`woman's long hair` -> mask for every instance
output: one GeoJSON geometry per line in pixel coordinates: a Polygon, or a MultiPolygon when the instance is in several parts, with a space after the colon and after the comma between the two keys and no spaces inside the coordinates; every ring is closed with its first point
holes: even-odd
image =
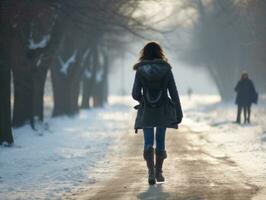
{"type": "MultiPolygon", "coordinates": [[[[148,60],[161,59],[165,61],[167,61],[167,60],[161,47],[158,43],[154,42],[148,42],[141,51],[139,60],[140,62],[144,60],[148,60]]],[[[136,69],[136,64],[134,67],[135,71],[136,69]]]]}
{"type": "Polygon", "coordinates": [[[151,42],[147,43],[141,51],[141,55],[140,56],[139,61],[147,60],[160,59],[166,60],[166,58],[163,51],[161,47],[158,43],[154,42],[151,42]]]}
{"type": "Polygon", "coordinates": [[[244,71],[245,72],[242,72],[241,76],[241,80],[249,79],[248,78],[248,73],[244,71]]]}

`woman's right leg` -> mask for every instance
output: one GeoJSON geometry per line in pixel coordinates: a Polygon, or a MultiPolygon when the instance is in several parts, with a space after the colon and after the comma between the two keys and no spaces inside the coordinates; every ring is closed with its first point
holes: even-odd
{"type": "Polygon", "coordinates": [[[146,161],[147,166],[148,170],[148,175],[149,173],[148,180],[149,184],[152,185],[156,183],[155,177],[154,160],[154,150],[153,146],[154,142],[154,129],[153,127],[151,128],[145,128],[143,129],[144,135],[144,149],[143,156],[146,161]]]}
{"type": "Polygon", "coordinates": [[[152,127],[148,127],[150,128],[143,128],[144,138],[144,150],[148,150],[151,146],[152,148],[154,144],[154,128],[152,127]]]}
{"type": "Polygon", "coordinates": [[[236,122],[240,124],[241,122],[241,116],[242,106],[238,105],[237,112],[237,118],[236,122]]]}

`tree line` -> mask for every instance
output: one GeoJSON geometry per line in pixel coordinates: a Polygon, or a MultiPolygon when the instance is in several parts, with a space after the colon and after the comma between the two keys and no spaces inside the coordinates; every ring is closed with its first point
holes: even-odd
{"type": "Polygon", "coordinates": [[[266,59],[265,55],[266,47],[266,1],[262,0],[213,0],[209,1],[203,0],[189,0],[184,3],[183,9],[194,9],[193,17],[188,15],[188,18],[192,18],[193,24],[188,35],[189,35],[188,45],[182,53],[182,59],[196,67],[204,67],[208,70],[214,81],[223,100],[228,100],[232,99],[234,93],[233,89],[242,71],[248,71],[251,76],[254,80],[258,89],[262,92],[266,92],[266,84],[265,80],[266,68],[266,59]]]}
{"type": "MultiPolygon", "coordinates": [[[[81,0],[77,1],[69,0],[0,0],[0,143],[6,142],[12,145],[13,141],[11,127],[20,127],[29,122],[34,130],[36,121],[43,121],[44,109],[44,88],[48,72],[51,74],[54,106],[52,116],[59,116],[64,115],[73,116],[82,108],[87,108],[101,106],[107,101],[108,92],[107,77],[115,57],[121,56],[127,47],[127,32],[142,39],[144,31],[151,33],[155,31],[168,34],[166,30],[158,30],[147,25],[148,18],[134,14],[136,10],[140,8],[144,0],[81,0]],[[10,94],[11,72],[14,89],[13,113],[11,115],[10,104],[10,94]],[[82,98],[81,106],[77,103],[81,92],[82,98]]],[[[233,98],[233,88],[242,71],[247,70],[253,78],[259,91],[265,92],[266,57],[264,55],[266,48],[266,26],[265,22],[266,12],[266,1],[262,0],[185,0],[173,5],[179,5],[173,11],[178,13],[189,10],[185,20],[191,21],[192,25],[184,29],[187,34],[185,45],[179,36],[176,40],[179,45],[183,45],[180,58],[196,67],[205,67],[211,75],[223,100],[227,100],[233,98]]],[[[180,21],[175,26],[180,27],[180,21]]],[[[171,39],[171,46],[175,45],[171,39]]]]}
{"type": "Polygon", "coordinates": [[[44,88],[48,71],[51,72],[54,105],[52,116],[75,115],[81,107],[86,108],[101,106],[107,101],[108,92],[107,85],[107,76],[113,57],[123,51],[123,38],[127,32],[140,37],[139,31],[148,29],[134,13],[139,5],[139,1],[115,0],[81,0],[77,1],[67,0],[0,0],[0,97],[1,101],[0,108],[0,144],[4,142],[13,143],[11,127],[20,127],[27,123],[35,130],[35,121],[43,121],[44,113],[44,88]],[[11,72],[13,77],[14,93],[13,112],[11,116],[10,103],[10,92],[11,72]],[[78,100],[82,83],[82,103],[79,107],[78,100]],[[91,106],[90,99],[94,100],[91,106]]]}

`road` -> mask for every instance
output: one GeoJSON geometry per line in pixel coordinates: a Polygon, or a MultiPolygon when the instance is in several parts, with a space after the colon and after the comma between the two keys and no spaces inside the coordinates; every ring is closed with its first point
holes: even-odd
{"type": "Polygon", "coordinates": [[[119,140],[120,148],[114,148],[115,150],[110,149],[108,157],[109,163],[109,168],[102,165],[95,171],[96,177],[96,182],[87,186],[87,190],[79,191],[65,195],[63,199],[84,199],[101,200],[105,199],[112,200],[112,199],[125,200],[137,199],[142,200],[163,200],[167,199],[180,200],[250,200],[258,193],[259,189],[256,185],[251,184],[248,177],[244,175],[240,168],[236,163],[213,146],[200,134],[193,133],[189,127],[182,126],[179,130],[169,129],[167,133],[166,145],[167,147],[168,157],[165,161],[164,172],[166,179],[165,183],[149,186],[147,182],[147,175],[146,166],[142,156],[143,136],[141,132],[136,135],[131,132],[119,140]]]}

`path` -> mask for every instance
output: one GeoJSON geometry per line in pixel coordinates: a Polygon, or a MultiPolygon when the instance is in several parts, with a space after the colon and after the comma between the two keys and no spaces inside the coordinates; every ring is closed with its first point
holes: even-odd
{"type": "Polygon", "coordinates": [[[84,199],[101,200],[106,199],[110,200],[115,199],[121,200],[136,199],[142,200],[147,199],[153,199],[163,200],[167,199],[180,200],[248,200],[255,196],[258,191],[258,187],[249,183],[248,177],[243,174],[238,166],[229,158],[223,155],[223,153],[211,148],[211,144],[207,144],[205,140],[201,136],[190,131],[188,127],[181,127],[179,131],[169,129],[167,136],[167,146],[168,156],[164,166],[164,173],[167,181],[162,184],[157,184],[153,186],[149,186],[147,182],[146,167],[142,157],[142,132],[137,135],[131,133],[124,137],[122,141],[120,150],[110,153],[109,158],[114,166],[101,175],[98,175],[99,178],[95,184],[89,185],[87,190],[69,195],[65,195],[65,199],[84,199]],[[100,178],[102,177],[110,177],[108,178],[100,178]]]}

